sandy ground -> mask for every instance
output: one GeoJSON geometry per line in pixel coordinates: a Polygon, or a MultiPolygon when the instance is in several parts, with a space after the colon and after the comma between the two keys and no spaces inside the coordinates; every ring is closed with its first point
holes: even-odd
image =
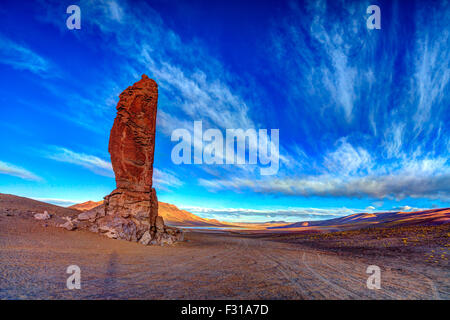
{"type": "Polygon", "coordinates": [[[2,214],[0,218],[0,298],[5,299],[450,299],[450,283],[448,263],[444,259],[438,263],[422,262],[421,252],[442,248],[442,243],[427,244],[417,255],[387,254],[367,254],[362,251],[348,252],[336,245],[332,248],[323,244],[328,242],[290,235],[245,235],[226,233],[206,233],[190,232],[186,234],[187,241],[171,247],[148,247],[135,243],[110,239],[85,231],[68,231],[48,226],[27,216],[8,215],[2,214]],[[366,286],[366,267],[372,263],[381,267],[381,290],[369,290],[366,286]],[[68,290],[66,286],[66,268],[73,263],[81,268],[81,290],[68,290]]]}

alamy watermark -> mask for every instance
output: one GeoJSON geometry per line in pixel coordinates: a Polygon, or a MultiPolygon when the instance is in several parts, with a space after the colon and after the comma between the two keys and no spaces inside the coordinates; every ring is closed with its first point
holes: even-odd
{"type": "Polygon", "coordinates": [[[202,121],[194,121],[193,128],[193,135],[189,130],[182,128],[176,129],[172,132],[171,141],[178,142],[173,148],[171,154],[171,158],[174,164],[215,164],[219,165],[228,164],[243,165],[247,164],[254,165],[259,164],[267,167],[260,167],[260,175],[273,175],[277,173],[279,168],[279,129],[270,129],[270,138],[267,129],[246,129],[226,129],[225,140],[221,130],[215,129],[208,129],[203,132],[203,126],[202,121]]]}
{"type": "Polygon", "coordinates": [[[67,7],[66,12],[68,14],[72,14],[67,18],[66,22],[66,25],[69,30],[77,29],[81,29],[81,10],[79,6],[75,5],[71,5],[67,7]]]}
{"type": "Polygon", "coordinates": [[[366,270],[366,274],[371,274],[368,278],[366,282],[367,288],[371,290],[378,289],[376,290],[381,289],[381,270],[379,266],[375,265],[369,265],[366,270]]]}
{"type": "Polygon", "coordinates": [[[66,285],[69,290],[77,289],[81,289],[81,270],[79,266],[75,265],[69,265],[66,271],[67,274],[72,274],[67,278],[66,283],[66,285]]]}
{"type": "Polygon", "coordinates": [[[371,30],[376,29],[381,29],[381,11],[379,6],[375,5],[371,5],[367,8],[366,12],[367,14],[371,14],[368,18],[366,22],[367,28],[371,30]]]}

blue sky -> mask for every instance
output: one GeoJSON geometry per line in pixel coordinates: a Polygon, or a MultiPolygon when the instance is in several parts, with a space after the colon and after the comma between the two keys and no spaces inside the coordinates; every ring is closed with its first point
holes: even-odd
{"type": "Polygon", "coordinates": [[[284,220],[289,221],[324,219],[363,211],[404,210],[450,206],[450,150],[449,45],[450,5],[448,1],[272,1],[114,1],[38,1],[24,4],[4,0],[0,6],[0,101],[2,108],[0,119],[0,191],[62,204],[101,199],[115,188],[107,147],[119,94],[144,73],[158,82],[159,94],[154,178],[159,198],[205,217],[244,221],[284,220]],[[195,120],[202,120],[204,128],[216,128],[222,131],[232,128],[280,129],[280,169],[276,175],[260,176],[259,165],[175,165],[169,156],[176,143],[169,140],[173,129],[186,128],[191,131],[195,120]],[[81,30],[68,30],[66,9],[71,3],[81,7],[81,30]],[[368,30],[366,8],[373,3],[381,8],[381,30],[368,30]]]}

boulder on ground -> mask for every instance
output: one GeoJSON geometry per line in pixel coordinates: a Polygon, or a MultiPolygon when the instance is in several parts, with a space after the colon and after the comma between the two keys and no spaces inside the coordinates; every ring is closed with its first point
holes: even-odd
{"type": "Polygon", "coordinates": [[[51,218],[51,214],[50,216],[47,211],[44,211],[44,213],[39,213],[34,215],[34,218],[38,220],[47,220],[51,218]]]}
{"type": "Polygon", "coordinates": [[[148,245],[152,239],[152,237],[149,231],[146,231],[143,235],[139,241],[141,244],[148,245]]]}
{"type": "Polygon", "coordinates": [[[62,218],[67,221],[66,222],[58,225],[58,227],[64,228],[65,229],[69,231],[73,231],[73,230],[77,229],[77,224],[78,220],[77,219],[73,219],[73,221],[70,217],[66,216],[62,218]]]}

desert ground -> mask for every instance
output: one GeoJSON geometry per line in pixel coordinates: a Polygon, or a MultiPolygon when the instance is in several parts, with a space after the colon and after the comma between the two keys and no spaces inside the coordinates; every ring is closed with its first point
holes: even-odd
{"type": "Polygon", "coordinates": [[[55,216],[77,212],[70,209],[47,205],[37,209],[37,202],[30,210],[29,203],[19,202],[3,197],[0,206],[0,299],[7,299],[450,299],[450,270],[448,265],[450,224],[431,226],[405,226],[393,228],[378,228],[327,233],[315,232],[236,232],[230,231],[186,232],[186,241],[170,246],[147,246],[121,240],[113,240],[85,230],[69,231],[56,227],[45,221],[38,221],[33,218],[34,212],[45,208],[55,216]],[[75,264],[81,268],[81,290],[70,290],[66,289],[67,267],[75,264]],[[366,285],[367,277],[366,270],[369,265],[378,265],[381,269],[381,290],[369,290],[366,285]]]}

